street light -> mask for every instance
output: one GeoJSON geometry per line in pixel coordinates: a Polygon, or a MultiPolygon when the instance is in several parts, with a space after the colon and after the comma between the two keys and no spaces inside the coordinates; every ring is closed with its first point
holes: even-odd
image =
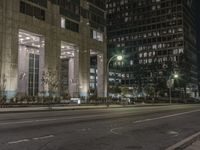
{"type": "Polygon", "coordinates": [[[118,61],[122,61],[123,57],[122,55],[118,55],[117,58],[118,61]]]}
{"type": "Polygon", "coordinates": [[[180,78],[178,77],[180,76],[176,73],[172,74],[169,76],[168,82],[167,80],[167,85],[169,89],[169,95],[170,105],[172,102],[172,87],[174,83],[174,79],[180,78]]]}
{"type": "Polygon", "coordinates": [[[174,78],[176,79],[180,76],[178,74],[174,74],[174,78]]]}
{"type": "Polygon", "coordinates": [[[107,65],[107,71],[106,69],[107,73],[107,106],[108,104],[108,99],[109,93],[108,95],[109,83],[109,66],[112,60],[117,59],[117,61],[122,61],[123,60],[123,56],[121,55],[115,55],[113,56],[108,60],[107,65]]]}

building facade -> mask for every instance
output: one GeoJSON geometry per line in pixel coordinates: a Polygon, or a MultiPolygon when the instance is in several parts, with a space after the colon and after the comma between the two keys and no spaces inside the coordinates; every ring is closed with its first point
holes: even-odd
{"type": "Polygon", "coordinates": [[[198,75],[199,82],[198,80],[199,88],[199,94],[200,92],[200,27],[199,29],[200,25],[200,1],[195,1],[196,11],[196,18],[195,16],[196,20],[197,36],[197,43],[198,57],[198,63],[199,77],[198,75]]]}
{"type": "Polygon", "coordinates": [[[152,87],[159,92],[159,88],[167,89],[167,85],[166,83],[169,78],[174,72],[178,72],[180,75],[180,79],[176,81],[179,92],[184,91],[193,96],[197,96],[198,68],[197,53],[198,55],[196,33],[194,1],[190,0],[107,0],[107,14],[108,56],[111,56],[118,51],[125,54],[126,58],[121,67],[122,77],[121,85],[130,87],[131,88],[139,87],[141,89],[152,87]]]}
{"type": "Polygon", "coordinates": [[[0,0],[0,59],[1,89],[1,93],[9,98],[11,98],[17,95],[24,95],[37,96],[41,94],[51,95],[68,95],[72,97],[88,96],[90,79],[90,69],[91,67],[90,58],[96,56],[97,62],[96,64],[98,72],[97,91],[98,96],[106,96],[106,91],[105,66],[107,58],[106,46],[105,7],[105,2],[96,0],[13,0],[0,0]]]}

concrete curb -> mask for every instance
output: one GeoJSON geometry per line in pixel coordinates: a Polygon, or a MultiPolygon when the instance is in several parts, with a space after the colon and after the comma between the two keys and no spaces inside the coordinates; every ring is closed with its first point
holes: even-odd
{"type": "Polygon", "coordinates": [[[182,150],[189,146],[193,143],[199,138],[200,138],[200,132],[199,132],[195,134],[194,134],[183,140],[179,142],[174,145],[173,145],[166,149],[164,150],[182,150]]]}
{"type": "MultiPolygon", "coordinates": [[[[79,107],[74,106],[70,107],[38,107],[40,108],[34,107],[31,108],[29,107],[19,109],[21,108],[14,109],[16,108],[12,109],[3,109],[5,110],[0,109],[0,114],[7,113],[19,113],[28,112],[26,113],[31,112],[40,112],[55,111],[61,111],[76,110],[80,110],[95,109],[104,109],[108,108],[106,106],[102,107],[79,107]]],[[[108,107],[111,108],[122,108],[120,107],[108,107]]]]}

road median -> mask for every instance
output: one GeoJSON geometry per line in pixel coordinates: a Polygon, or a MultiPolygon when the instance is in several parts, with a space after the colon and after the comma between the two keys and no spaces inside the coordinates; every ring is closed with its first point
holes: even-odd
{"type": "Polygon", "coordinates": [[[108,107],[105,105],[58,105],[42,106],[31,106],[29,105],[21,107],[20,106],[16,107],[14,107],[0,108],[0,113],[6,113],[23,112],[27,112],[44,111],[54,111],[71,110],[76,110],[93,109],[102,109],[115,108],[132,107],[144,107],[161,106],[165,106],[169,104],[136,104],[134,105],[109,105],[109,107],[108,107]]]}

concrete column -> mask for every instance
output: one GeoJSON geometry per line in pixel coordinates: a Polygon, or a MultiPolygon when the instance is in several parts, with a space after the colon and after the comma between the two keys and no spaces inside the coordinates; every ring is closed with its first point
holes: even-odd
{"type": "MultiPolygon", "coordinates": [[[[44,60],[44,70],[41,72],[46,72],[54,74],[51,77],[51,78],[53,81],[50,82],[59,83],[59,73],[60,55],[60,51],[61,47],[60,40],[56,34],[53,33],[55,33],[52,27],[52,30],[48,33],[45,34],[45,43],[44,60]]],[[[53,89],[48,85],[46,85],[45,88],[46,95],[48,95],[51,93],[49,93],[50,91],[54,93],[52,93],[53,94],[57,96],[61,93],[59,93],[59,86],[53,89]],[[54,91],[51,91],[52,90],[54,91]]]]}
{"type": "Polygon", "coordinates": [[[79,97],[79,54],[77,50],[75,50],[74,53],[74,57],[69,59],[69,92],[71,97],[79,97]]]}
{"type": "Polygon", "coordinates": [[[103,55],[104,54],[98,54],[97,57],[97,71],[98,69],[97,78],[98,76],[97,85],[97,96],[100,97],[104,97],[105,95],[105,79],[106,78],[105,71],[105,67],[106,69],[105,65],[104,61],[105,63],[105,59],[103,55]]]}
{"type": "MultiPolygon", "coordinates": [[[[90,29],[88,25],[87,26],[88,20],[86,20],[82,17],[81,16],[80,31],[80,35],[83,35],[84,35],[84,37],[82,36],[81,39],[80,44],[79,61],[79,88],[80,96],[85,98],[86,102],[89,95],[89,91],[90,75],[90,42],[90,29]]],[[[84,6],[85,2],[81,1],[81,5],[84,6]]]]}
{"type": "Polygon", "coordinates": [[[83,50],[83,52],[79,54],[80,58],[79,59],[79,67],[80,65],[79,70],[79,88],[80,96],[83,97],[88,97],[89,85],[89,83],[90,79],[89,81],[90,72],[89,74],[90,64],[89,66],[90,62],[90,55],[88,50],[83,50]]]}
{"type": "Polygon", "coordinates": [[[27,50],[26,46],[19,45],[18,58],[18,92],[20,95],[24,95],[28,93],[28,87],[29,71],[29,57],[28,48],[27,50]]]}
{"type": "Polygon", "coordinates": [[[2,60],[1,77],[5,77],[5,95],[6,95],[8,99],[13,97],[16,95],[17,91],[18,67],[17,69],[18,59],[18,29],[15,23],[13,23],[14,19],[14,13],[12,9],[14,7],[15,3],[12,2],[14,1],[6,1],[4,0],[3,2],[3,6],[2,17],[3,15],[2,22],[2,35],[1,33],[2,41],[2,56],[1,54],[2,60]]]}
{"type": "Polygon", "coordinates": [[[40,38],[40,45],[41,47],[39,49],[39,56],[40,54],[39,61],[39,93],[43,91],[44,90],[41,83],[42,79],[42,75],[44,71],[45,63],[45,56],[44,58],[45,54],[45,40],[44,38],[40,38]],[[43,43],[42,41],[44,41],[44,43],[43,43]],[[44,44],[44,46],[42,45],[44,44]]]}
{"type": "Polygon", "coordinates": [[[76,94],[75,88],[75,84],[76,86],[77,82],[74,78],[74,72],[75,64],[74,66],[75,59],[74,58],[70,58],[69,61],[68,66],[69,64],[68,68],[64,68],[67,69],[69,69],[68,74],[68,80],[69,86],[68,87],[69,93],[71,97],[75,97],[75,92],[76,94]]]}

